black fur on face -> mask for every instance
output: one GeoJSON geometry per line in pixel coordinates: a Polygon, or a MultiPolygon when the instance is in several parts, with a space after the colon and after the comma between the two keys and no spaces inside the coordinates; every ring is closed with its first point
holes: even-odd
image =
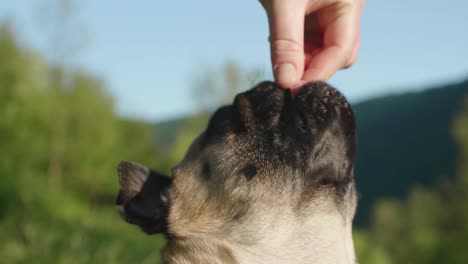
{"type": "MultiPolygon", "coordinates": [[[[337,194],[342,194],[347,188],[353,177],[354,158],[356,145],[355,134],[355,119],[352,109],[344,97],[334,88],[323,82],[315,82],[304,85],[295,95],[291,90],[285,90],[280,88],[272,82],[263,82],[246,92],[237,95],[232,105],[220,108],[212,117],[205,133],[203,144],[208,145],[217,143],[228,137],[235,138],[234,142],[239,141],[238,156],[251,156],[253,160],[248,162],[262,166],[266,164],[271,164],[273,170],[277,168],[288,168],[292,171],[300,171],[303,176],[303,182],[311,187],[325,185],[331,185],[336,187],[337,194]]],[[[249,173],[249,178],[253,177],[254,173],[249,173]]]]}

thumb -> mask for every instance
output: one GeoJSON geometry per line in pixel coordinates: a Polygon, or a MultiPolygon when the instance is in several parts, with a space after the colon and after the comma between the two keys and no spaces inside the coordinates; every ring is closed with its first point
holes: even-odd
{"type": "Polygon", "coordinates": [[[304,26],[305,6],[301,5],[299,1],[282,0],[284,1],[273,1],[273,3],[268,9],[268,14],[270,29],[270,46],[273,71],[276,82],[281,86],[285,88],[292,88],[299,82],[304,70],[304,26]]]}

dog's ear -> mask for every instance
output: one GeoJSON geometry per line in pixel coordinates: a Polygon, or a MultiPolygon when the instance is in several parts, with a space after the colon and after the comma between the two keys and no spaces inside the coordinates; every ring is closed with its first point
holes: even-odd
{"type": "Polygon", "coordinates": [[[168,177],[153,171],[141,165],[132,162],[122,161],[118,166],[118,172],[119,176],[120,188],[116,203],[119,213],[124,220],[132,224],[138,225],[145,233],[149,234],[162,233],[166,232],[167,226],[167,216],[170,199],[170,191],[172,180],[168,177]]]}

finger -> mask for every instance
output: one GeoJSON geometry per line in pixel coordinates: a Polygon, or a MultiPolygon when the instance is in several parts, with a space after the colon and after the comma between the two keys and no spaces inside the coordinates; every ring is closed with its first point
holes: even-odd
{"type": "Polygon", "coordinates": [[[365,1],[363,0],[357,0],[357,15],[355,18],[357,22],[357,28],[358,30],[356,44],[355,44],[351,55],[346,64],[343,68],[348,68],[350,67],[356,62],[358,55],[361,43],[361,42],[360,21],[362,12],[363,10],[365,1]]]}
{"type": "Polygon", "coordinates": [[[358,29],[356,44],[354,46],[353,53],[352,51],[351,56],[345,66],[345,68],[348,68],[352,66],[356,61],[357,57],[359,53],[359,49],[361,46],[361,30],[360,32],[361,24],[361,15],[364,8],[364,0],[357,0],[357,8],[358,8],[356,17],[355,17],[358,29]]]}
{"type": "Polygon", "coordinates": [[[318,80],[325,81],[329,79],[334,73],[343,67],[344,63],[342,58],[343,56],[343,51],[338,47],[329,47],[319,53],[311,59],[311,63],[306,69],[301,79],[308,82],[318,80]]]}
{"type": "Polygon", "coordinates": [[[311,81],[316,80],[327,80],[337,71],[345,66],[353,51],[357,38],[357,21],[354,17],[355,10],[345,10],[348,8],[358,8],[354,5],[348,5],[341,7],[334,7],[332,11],[341,15],[329,21],[329,24],[325,24],[324,40],[323,45],[323,49],[312,58],[302,77],[303,80],[311,81]],[[342,10],[336,10],[336,8],[340,8],[342,10]]]}
{"type": "Polygon", "coordinates": [[[281,0],[283,1],[274,1],[269,11],[270,37],[271,61],[272,59],[273,72],[277,83],[284,88],[291,88],[299,81],[304,69],[304,50],[303,46],[304,36],[304,24],[305,6],[298,1],[281,0]]]}
{"type": "Polygon", "coordinates": [[[359,53],[360,43],[360,36],[358,35],[357,43],[355,45],[351,54],[351,55],[347,61],[343,68],[344,69],[351,67],[356,61],[358,53],[359,53]]]}

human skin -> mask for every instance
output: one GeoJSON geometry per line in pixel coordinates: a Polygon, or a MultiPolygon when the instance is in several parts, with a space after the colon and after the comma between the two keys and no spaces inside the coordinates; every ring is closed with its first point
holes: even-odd
{"type": "Polygon", "coordinates": [[[328,79],[339,70],[350,67],[356,60],[360,43],[360,20],[365,0],[260,0],[268,16],[270,36],[271,59],[275,80],[282,88],[296,88],[307,82],[319,80],[324,81],[328,79]]]}

